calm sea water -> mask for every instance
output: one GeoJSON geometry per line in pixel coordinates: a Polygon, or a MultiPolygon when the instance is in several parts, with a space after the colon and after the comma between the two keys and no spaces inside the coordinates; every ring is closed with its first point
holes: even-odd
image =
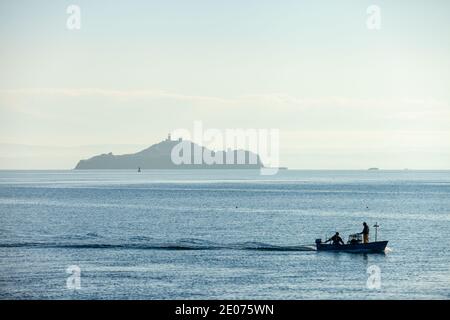
{"type": "Polygon", "coordinates": [[[257,172],[243,170],[231,171],[148,171],[140,173],[129,171],[0,171],[0,299],[417,299],[450,299],[450,171],[281,171],[275,176],[259,176],[257,172]],[[345,236],[362,230],[362,221],[381,224],[377,238],[390,241],[387,254],[359,254],[315,252],[313,245],[315,239],[331,235],[336,230],[345,236]],[[72,265],[80,266],[80,290],[67,288],[67,268],[72,265]],[[370,289],[367,285],[369,266],[379,267],[381,280],[379,289],[370,289]]]}

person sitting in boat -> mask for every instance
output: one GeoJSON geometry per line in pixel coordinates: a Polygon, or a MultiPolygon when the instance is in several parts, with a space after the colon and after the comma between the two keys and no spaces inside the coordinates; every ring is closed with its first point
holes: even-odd
{"type": "Polygon", "coordinates": [[[366,222],[363,222],[363,231],[359,233],[363,235],[363,243],[369,243],[369,228],[366,222]]]}
{"type": "Polygon", "coordinates": [[[339,232],[336,232],[336,234],[326,241],[324,242],[326,243],[332,241],[333,241],[333,245],[337,245],[344,244],[344,243],[342,239],[339,235],[339,232]]]}

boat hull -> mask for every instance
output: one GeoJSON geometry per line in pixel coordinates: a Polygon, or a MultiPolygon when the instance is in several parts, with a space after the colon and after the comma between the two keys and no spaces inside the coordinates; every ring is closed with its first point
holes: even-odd
{"type": "Polygon", "coordinates": [[[339,245],[329,244],[317,243],[316,245],[317,251],[326,251],[343,252],[366,253],[380,253],[384,252],[387,245],[388,241],[380,241],[376,242],[372,242],[364,244],[358,243],[360,244],[347,244],[339,245]]]}

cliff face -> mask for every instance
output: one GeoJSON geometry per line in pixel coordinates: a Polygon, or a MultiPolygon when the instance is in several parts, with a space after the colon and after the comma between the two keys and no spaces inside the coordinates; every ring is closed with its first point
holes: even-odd
{"type": "Polygon", "coordinates": [[[187,141],[183,141],[184,151],[190,149],[190,156],[184,158],[186,163],[175,164],[172,160],[171,154],[174,147],[180,148],[179,141],[166,140],[134,154],[114,155],[111,153],[99,155],[85,160],[80,160],[74,169],[80,170],[97,169],[136,169],[140,167],[142,169],[258,169],[264,167],[258,155],[245,150],[221,151],[215,152],[191,142],[187,141]],[[222,164],[217,163],[207,164],[204,159],[195,159],[195,154],[206,154],[214,155],[215,159],[223,159],[222,164]],[[245,161],[239,163],[236,161],[238,152],[245,155],[245,161]],[[230,152],[234,154],[234,162],[226,161],[230,156],[230,152]],[[253,157],[257,161],[250,161],[253,157]]]}

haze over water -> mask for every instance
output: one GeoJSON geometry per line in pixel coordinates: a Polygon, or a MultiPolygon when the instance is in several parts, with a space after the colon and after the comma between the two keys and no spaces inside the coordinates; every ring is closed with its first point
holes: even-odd
{"type": "Polygon", "coordinates": [[[281,171],[275,176],[260,176],[258,171],[236,170],[208,170],[158,171],[146,170],[139,174],[133,171],[0,171],[0,298],[33,299],[326,299],[448,299],[450,295],[450,260],[448,232],[450,228],[450,171],[281,171]],[[378,239],[389,240],[387,254],[358,254],[315,252],[313,244],[316,238],[325,238],[338,230],[343,236],[362,231],[362,221],[368,221],[373,241],[375,221],[380,224],[378,239]],[[66,267],[77,264],[81,270],[81,289],[74,291],[66,288],[66,267]],[[381,288],[377,290],[367,288],[367,267],[377,265],[381,271],[381,288]]]}

